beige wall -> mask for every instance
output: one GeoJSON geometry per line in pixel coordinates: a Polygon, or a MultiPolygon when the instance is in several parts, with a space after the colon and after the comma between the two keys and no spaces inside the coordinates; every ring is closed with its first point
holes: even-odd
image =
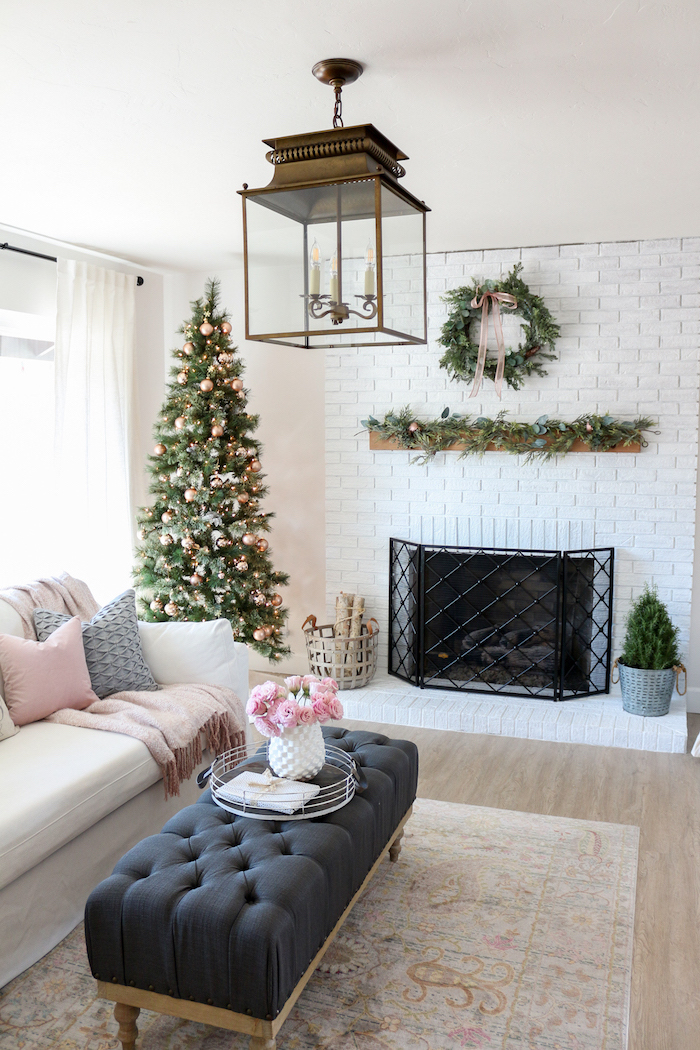
{"type": "MultiPolygon", "coordinates": [[[[310,612],[322,619],[325,608],[325,492],[324,469],[325,430],[324,413],[324,351],[299,349],[244,341],[243,273],[239,268],[210,273],[196,273],[169,279],[166,295],[168,352],[182,341],[176,329],[190,314],[189,302],[203,295],[207,277],[219,277],[221,284],[221,303],[230,312],[233,329],[232,336],[246,365],[245,381],[249,394],[250,411],[261,415],[256,435],[263,444],[262,465],[269,492],[264,508],[277,516],[272,523],[271,551],[274,568],[290,573],[290,585],[282,591],[290,613],[288,623],[293,657],[281,665],[275,663],[275,670],[298,671],[307,667],[301,623],[310,612]]],[[[270,669],[270,663],[251,650],[251,668],[264,671],[270,669]]]]}

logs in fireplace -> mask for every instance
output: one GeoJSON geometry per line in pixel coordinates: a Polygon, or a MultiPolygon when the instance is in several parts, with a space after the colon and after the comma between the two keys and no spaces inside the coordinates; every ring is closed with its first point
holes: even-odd
{"type": "Polygon", "coordinates": [[[474,692],[495,693],[560,700],[609,692],[610,678],[611,626],[614,551],[610,548],[573,551],[523,551],[427,545],[394,539],[390,540],[390,613],[389,672],[418,686],[474,692]]]}

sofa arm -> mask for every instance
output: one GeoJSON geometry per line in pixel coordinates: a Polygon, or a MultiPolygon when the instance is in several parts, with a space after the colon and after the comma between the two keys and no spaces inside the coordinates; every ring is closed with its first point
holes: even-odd
{"type": "Polygon", "coordinates": [[[233,690],[245,704],[248,696],[248,650],[246,645],[234,641],[230,622],[223,618],[211,621],[153,623],[139,621],[139,631],[145,660],[159,684],[193,683],[225,686],[233,690]]]}

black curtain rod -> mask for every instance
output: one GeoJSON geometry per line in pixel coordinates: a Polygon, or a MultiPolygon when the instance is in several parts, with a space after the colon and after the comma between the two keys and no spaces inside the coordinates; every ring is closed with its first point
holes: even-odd
{"type": "MultiPolygon", "coordinates": [[[[44,254],[9,245],[6,241],[5,243],[0,243],[0,249],[8,250],[27,255],[47,260],[47,261],[58,262],[57,258],[44,254]]],[[[144,283],[144,278],[138,275],[136,279],[137,286],[142,286],[144,283]]]]}

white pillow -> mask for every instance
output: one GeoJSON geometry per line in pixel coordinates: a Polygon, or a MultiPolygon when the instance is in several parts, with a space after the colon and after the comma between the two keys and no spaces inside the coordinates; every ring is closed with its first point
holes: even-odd
{"type": "Polygon", "coordinates": [[[248,695],[248,650],[244,644],[234,642],[230,621],[222,618],[213,621],[152,623],[139,621],[139,629],[144,658],[157,682],[162,685],[186,683],[221,685],[230,688],[245,702],[248,695]]]}

